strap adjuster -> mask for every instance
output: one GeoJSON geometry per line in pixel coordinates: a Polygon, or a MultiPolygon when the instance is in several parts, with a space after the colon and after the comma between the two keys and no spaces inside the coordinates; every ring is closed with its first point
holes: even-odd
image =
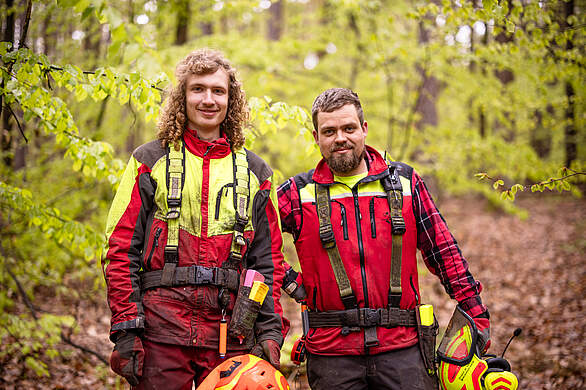
{"type": "Polygon", "coordinates": [[[406,228],[404,220],[402,216],[391,216],[392,228],[392,234],[397,235],[401,235],[405,233],[406,232],[406,228]]]}
{"type": "Polygon", "coordinates": [[[180,207],[181,205],[181,198],[167,198],[167,202],[168,208],[173,208],[180,207]]]}
{"type": "Polygon", "coordinates": [[[331,230],[331,225],[325,225],[319,227],[319,231],[320,239],[325,250],[330,249],[336,247],[335,238],[332,228],[331,230]]]}
{"type": "Polygon", "coordinates": [[[178,263],[179,261],[178,248],[176,247],[166,247],[164,251],[164,257],[165,263],[178,263]]]}
{"type": "Polygon", "coordinates": [[[196,266],[195,279],[195,284],[214,284],[216,279],[216,275],[215,268],[211,268],[203,266],[196,266]]]}
{"type": "Polygon", "coordinates": [[[382,311],[384,309],[378,309],[364,308],[359,310],[360,320],[360,326],[371,327],[381,325],[382,311]]]}

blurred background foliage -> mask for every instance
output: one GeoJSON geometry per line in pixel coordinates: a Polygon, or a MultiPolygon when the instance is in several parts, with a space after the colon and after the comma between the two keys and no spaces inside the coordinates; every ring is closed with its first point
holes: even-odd
{"type": "Polygon", "coordinates": [[[123,167],[133,149],[154,137],[158,112],[166,86],[174,80],[174,65],[194,48],[209,47],[222,50],[238,70],[251,104],[251,123],[247,133],[247,146],[271,163],[279,181],[314,166],[320,155],[313,143],[310,110],[314,97],[329,87],[348,87],[359,93],[369,127],[368,143],[417,168],[438,197],[478,193],[510,212],[525,215],[509,201],[517,191],[567,190],[577,197],[585,168],[584,3],[575,1],[500,0],[444,1],[260,0],[148,0],[3,0],[0,12],[1,27],[0,102],[2,124],[0,162],[0,338],[13,347],[0,350],[0,368],[10,362],[22,364],[37,375],[48,375],[46,362],[59,353],[54,346],[59,342],[74,344],[70,336],[80,328],[75,314],[80,302],[103,302],[103,284],[99,261],[105,217],[123,167]],[[49,307],[42,299],[47,295],[62,300],[66,307],[49,307]]]}

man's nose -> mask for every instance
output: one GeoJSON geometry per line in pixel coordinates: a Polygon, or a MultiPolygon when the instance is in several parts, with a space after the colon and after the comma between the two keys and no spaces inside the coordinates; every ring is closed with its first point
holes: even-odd
{"type": "Polygon", "coordinates": [[[208,104],[214,104],[214,100],[212,98],[212,91],[208,89],[204,92],[203,103],[208,104]]]}
{"type": "Polygon", "coordinates": [[[346,135],[343,130],[339,130],[336,132],[335,141],[335,142],[339,143],[343,143],[346,142],[346,135]]]}

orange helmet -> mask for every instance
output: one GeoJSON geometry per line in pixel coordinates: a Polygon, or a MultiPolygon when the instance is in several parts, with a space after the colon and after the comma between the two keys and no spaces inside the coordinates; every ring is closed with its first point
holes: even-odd
{"type": "Polygon", "coordinates": [[[261,358],[250,354],[246,354],[229,358],[213,370],[200,385],[196,390],[228,390],[232,389],[241,390],[290,390],[289,386],[284,376],[269,363],[261,358]]]}

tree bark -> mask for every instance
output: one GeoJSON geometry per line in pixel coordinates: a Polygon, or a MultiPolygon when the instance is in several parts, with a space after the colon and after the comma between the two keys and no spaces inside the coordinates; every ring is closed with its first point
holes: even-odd
{"type": "Polygon", "coordinates": [[[180,0],[177,5],[176,22],[177,22],[175,40],[175,45],[182,45],[187,42],[188,34],[188,28],[190,21],[190,12],[189,1],[185,0],[180,0]]]}
{"type": "MultiPolygon", "coordinates": [[[[566,155],[565,162],[566,167],[570,167],[572,163],[577,159],[577,134],[575,118],[575,92],[571,80],[565,80],[565,90],[568,103],[565,113],[566,124],[564,133],[565,151],[566,155]]],[[[567,23],[568,17],[574,14],[575,7],[574,0],[570,0],[564,4],[564,18],[562,26],[567,28],[569,27],[567,23]]],[[[574,46],[572,41],[569,38],[566,44],[566,49],[569,51],[573,50],[574,46]]]]}
{"type": "MultiPolygon", "coordinates": [[[[3,106],[3,102],[0,97],[0,107],[3,110],[0,112],[2,119],[1,148],[4,162],[7,166],[12,166],[12,158],[9,153],[12,148],[12,124],[10,119],[12,114],[8,107],[3,106]]],[[[14,46],[15,30],[15,18],[14,13],[11,9],[14,5],[14,0],[6,0],[4,3],[7,11],[8,9],[4,28],[3,41],[12,43],[14,46]]],[[[2,88],[4,88],[4,82],[2,82],[2,88]]]]}
{"type": "Polygon", "coordinates": [[[267,34],[267,39],[270,41],[276,41],[280,40],[283,32],[284,20],[284,0],[277,0],[272,3],[269,9],[268,25],[267,34]]]}

